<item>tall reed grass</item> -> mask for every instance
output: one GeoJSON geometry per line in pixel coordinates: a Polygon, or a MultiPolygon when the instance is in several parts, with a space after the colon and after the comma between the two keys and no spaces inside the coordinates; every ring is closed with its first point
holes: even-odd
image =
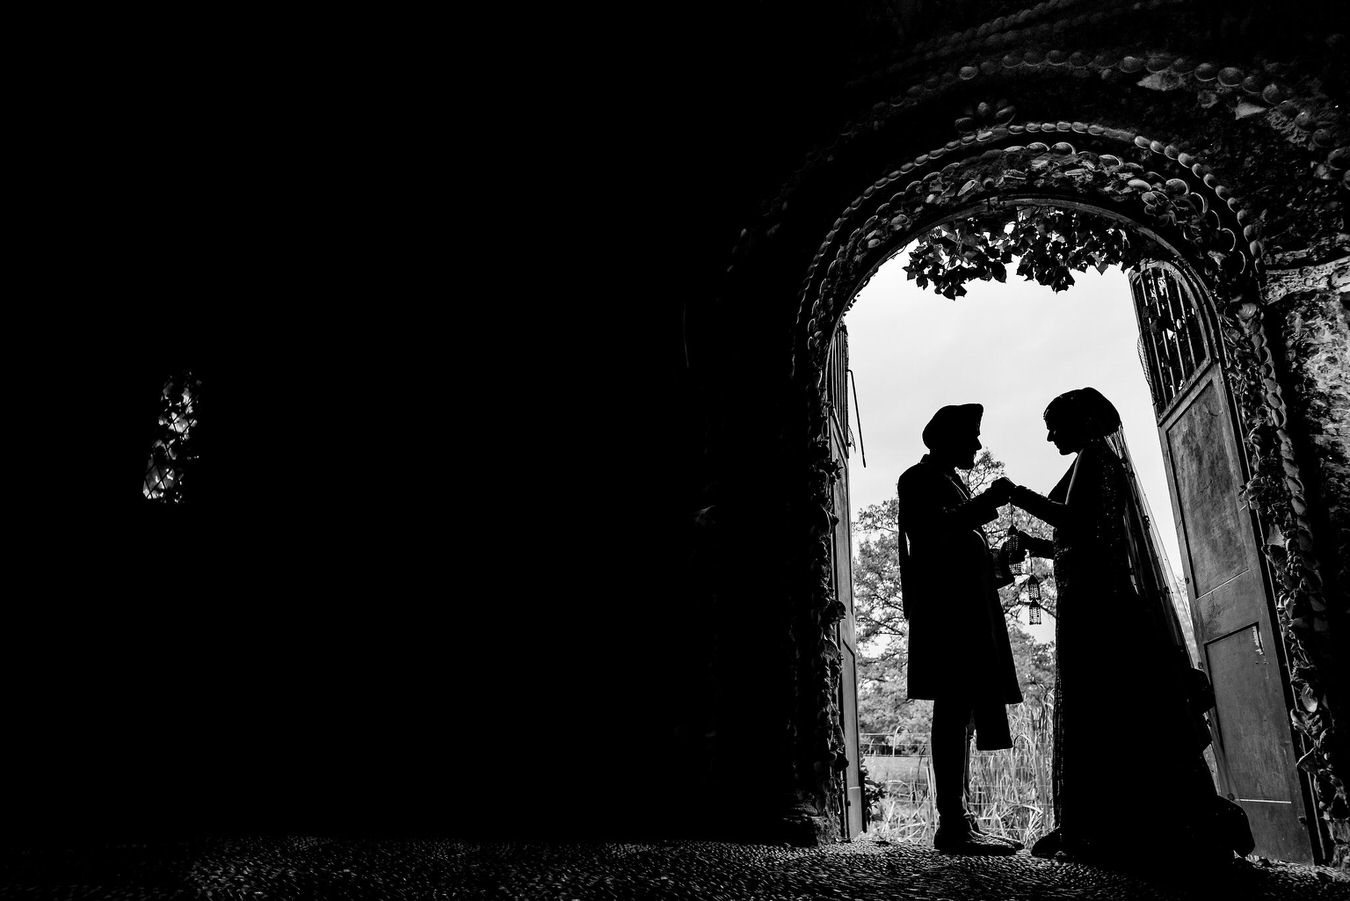
{"type": "MultiPolygon", "coordinates": [[[[1052,786],[1052,708],[1049,704],[1023,703],[1009,709],[1010,726],[1013,736],[1013,749],[983,752],[973,750],[967,809],[975,815],[983,831],[1017,838],[1029,846],[1053,827],[1052,786]]],[[[868,830],[874,837],[897,841],[931,842],[938,824],[932,789],[931,759],[923,756],[914,779],[885,781],[886,795],[871,807],[868,830]]]]}

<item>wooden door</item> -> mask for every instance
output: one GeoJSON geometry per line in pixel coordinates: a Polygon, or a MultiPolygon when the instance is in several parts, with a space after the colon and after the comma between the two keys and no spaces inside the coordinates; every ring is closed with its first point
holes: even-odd
{"type": "Polygon", "coordinates": [[[831,414],[829,426],[831,455],[841,468],[841,475],[834,488],[834,506],[836,517],[833,539],[833,571],[836,594],[847,610],[836,628],[835,636],[841,655],[842,674],[839,700],[848,763],[842,796],[837,800],[842,838],[851,838],[862,832],[865,826],[865,810],[862,788],[857,709],[856,646],[852,588],[851,523],[848,487],[848,449],[850,445],[849,420],[847,334],[841,324],[833,342],[827,370],[827,384],[831,414]]]}
{"type": "Polygon", "coordinates": [[[1212,330],[1201,312],[1198,290],[1169,264],[1154,264],[1130,275],[1141,334],[1141,355],[1149,376],[1173,504],[1200,662],[1213,683],[1217,703],[1211,715],[1220,791],[1240,804],[1248,814],[1259,855],[1288,861],[1311,862],[1314,855],[1306,793],[1289,724],[1285,654],[1275,622],[1272,587],[1260,547],[1260,524],[1238,495],[1246,479],[1246,461],[1212,330]]]}

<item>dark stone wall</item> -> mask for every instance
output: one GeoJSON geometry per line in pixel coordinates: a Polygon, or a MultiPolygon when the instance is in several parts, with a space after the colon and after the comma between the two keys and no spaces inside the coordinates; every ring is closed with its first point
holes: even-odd
{"type": "MultiPolygon", "coordinates": [[[[1336,576],[1333,584],[1345,586],[1350,548],[1338,545],[1336,536],[1350,536],[1350,390],[1345,382],[1350,369],[1350,324],[1347,320],[1345,299],[1350,290],[1350,261],[1342,260],[1290,270],[1271,270],[1266,297],[1280,321],[1283,356],[1290,370],[1290,380],[1305,435],[1309,458],[1314,461],[1315,494],[1323,498],[1324,567],[1336,576]]],[[[1345,609],[1343,597],[1337,607],[1345,609]]]]}
{"type": "MultiPolygon", "coordinates": [[[[1347,327],[1345,298],[1350,275],[1345,257],[1319,264],[1270,270],[1263,297],[1274,315],[1284,364],[1298,444],[1308,463],[1302,472],[1312,503],[1307,515],[1315,529],[1320,582],[1325,594],[1326,616],[1333,635],[1343,635],[1350,618],[1350,567],[1350,399],[1346,387],[1350,366],[1350,331],[1347,327]]],[[[1332,735],[1305,727],[1304,731],[1340,760],[1350,754],[1343,713],[1339,704],[1332,707],[1332,735]]],[[[1333,804],[1334,813],[1328,825],[1333,846],[1332,860],[1343,865],[1350,854],[1350,834],[1344,799],[1333,804]]],[[[1350,696],[1350,682],[1341,653],[1321,662],[1320,682],[1327,687],[1329,700],[1350,696]]],[[[1295,717],[1310,717],[1317,708],[1303,701],[1295,717]]],[[[1323,797],[1335,796],[1324,788],[1323,797]]]]}

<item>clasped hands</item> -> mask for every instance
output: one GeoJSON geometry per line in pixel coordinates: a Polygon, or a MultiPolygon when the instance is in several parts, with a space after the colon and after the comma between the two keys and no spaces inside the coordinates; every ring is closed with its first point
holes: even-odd
{"type": "Polygon", "coordinates": [[[999,507],[1010,501],[1015,490],[1018,486],[1006,477],[998,477],[983,494],[994,501],[999,507]]]}
{"type": "MultiPolygon", "coordinates": [[[[1035,537],[1012,526],[1008,532],[1008,536],[1001,549],[1009,559],[1018,559],[1028,551],[1039,557],[1045,553],[1040,543],[1035,537]]],[[[1000,477],[994,481],[983,494],[999,506],[1010,502],[1019,486],[1007,477],[1000,477]]]]}

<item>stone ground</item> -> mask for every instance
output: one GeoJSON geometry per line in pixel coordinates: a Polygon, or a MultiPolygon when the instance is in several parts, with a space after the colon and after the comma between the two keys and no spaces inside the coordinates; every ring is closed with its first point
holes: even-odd
{"type": "Polygon", "coordinates": [[[890,901],[1019,901],[1023,899],[1095,899],[1157,901],[1180,899],[1350,899],[1350,875],[1326,869],[1252,860],[1235,862],[1224,875],[1167,875],[1165,849],[1155,849],[1138,877],[1082,865],[1040,860],[1026,854],[997,858],[952,857],[915,844],[890,844],[868,840],[813,849],[698,842],[623,844],[575,843],[473,843],[448,840],[358,840],[302,837],[203,840],[179,845],[108,845],[95,851],[0,851],[0,899],[193,899],[265,901],[269,899],[561,899],[886,899],[890,901]]]}

